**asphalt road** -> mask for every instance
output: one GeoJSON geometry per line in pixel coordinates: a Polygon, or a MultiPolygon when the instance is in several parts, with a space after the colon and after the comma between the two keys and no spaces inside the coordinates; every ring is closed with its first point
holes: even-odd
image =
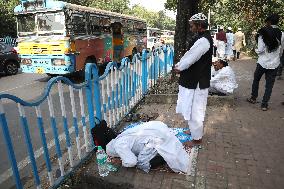
{"type": "MultiPolygon", "coordinates": [[[[13,76],[6,76],[0,75],[0,93],[6,93],[14,95],[26,101],[31,101],[37,99],[42,93],[50,77],[46,75],[20,73],[13,76]]],[[[20,174],[24,181],[26,179],[31,175],[31,165],[28,163],[29,161],[22,125],[20,123],[20,119],[17,104],[9,100],[2,100],[8,124],[19,168],[21,170],[20,174]]],[[[36,116],[35,108],[26,107],[25,110],[26,116],[28,120],[30,134],[32,140],[33,148],[36,153],[37,159],[37,164],[39,169],[45,165],[45,163],[42,155],[42,151],[38,150],[42,147],[36,116]]],[[[10,164],[7,153],[5,142],[3,137],[2,130],[0,130],[0,152],[1,156],[0,161],[0,189],[5,188],[9,188],[14,182],[11,176],[12,173],[10,168],[10,164]]],[[[51,93],[53,100],[55,115],[57,118],[57,126],[59,135],[64,135],[58,91],[56,84],[52,89],[51,93]]],[[[48,144],[51,144],[53,137],[52,131],[50,125],[48,104],[47,106],[47,99],[41,106],[43,121],[48,144]]],[[[69,129],[73,127],[71,106],[68,86],[64,85],[63,90],[65,101],[69,129]]],[[[78,92],[75,92],[75,99],[77,115],[80,115],[80,109],[78,92]]],[[[61,149],[62,151],[66,150],[66,143],[64,139],[61,142],[61,149]]],[[[75,142],[75,133],[71,131],[71,141],[75,142]]],[[[54,147],[50,148],[51,156],[55,156],[54,147]]],[[[80,129],[80,137],[82,138],[82,126],[80,129]]],[[[76,153],[76,148],[73,144],[73,152],[76,153]]],[[[83,146],[83,140],[80,145],[83,146]]],[[[85,94],[83,99],[86,100],[85,94]]],[[[81,116],[78,116],[80,121],[81,116]]],[[[76,82],[82,82],[77,80],[76,82]]]]}

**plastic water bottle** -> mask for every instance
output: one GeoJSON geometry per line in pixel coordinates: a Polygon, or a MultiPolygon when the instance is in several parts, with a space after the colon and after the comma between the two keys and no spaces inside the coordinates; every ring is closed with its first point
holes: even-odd
{"type": "Polygon", "coordinates": [[[98,146],[98,149],[96,153],[97,163],[98,165],[99,175],[103,177],[107,176],[109,174],[109,170],[107,164],[108,164],[107,161],[107,155],[104,150],[103,150],[101,146],[98,146]]]}

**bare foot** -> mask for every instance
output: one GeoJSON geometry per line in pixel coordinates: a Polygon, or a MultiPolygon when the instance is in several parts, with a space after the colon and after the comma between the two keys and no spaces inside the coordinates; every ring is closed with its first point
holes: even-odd
{"type": "Polygon", "coordinates": [[[192,135],[191,134],[190,130],[185,130],[187,131],[182,132],[188,135],[192,135]]]}
{"type": "Polygon", "coordinates": [[[202,143],[202,139],[198,140],[196,140],[188,141],[182,144],[184,145],[191,148],[195,146],[203,144],[202,143]]]}

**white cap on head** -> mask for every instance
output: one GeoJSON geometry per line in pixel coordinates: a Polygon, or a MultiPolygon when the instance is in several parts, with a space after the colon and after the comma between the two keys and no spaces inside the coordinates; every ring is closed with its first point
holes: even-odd
{"type": "Polygon", "coordinates": [[[219,29],[224,30],[224,27],[222,26],[220,26],[219,29]]]}
{"type": "Polygon", "coordinates": [[[241,31],[243,29],[239,28],[238,27],[238,31],[241,31]]]}
{"type": "Polygon", "coordinates": [[[203,21],[207,20],[207,18],[203,13],[200,13],[193,15],[190,19],[189,21],[203,21]]]}
{"type": "Polygon", "coordinates": [[[228,27],[228,30],[232,30],[232,27],[228,27]]]}

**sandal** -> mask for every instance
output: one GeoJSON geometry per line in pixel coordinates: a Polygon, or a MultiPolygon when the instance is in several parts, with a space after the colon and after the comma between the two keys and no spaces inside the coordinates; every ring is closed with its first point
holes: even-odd
{"type": "Polygon", "coordinates": [[[252,104],[255,104],[256,103],[256,99],[255,99],[251,97],[247,99],[248,102],[252,104]]]}
{"type": "Polygon", "coordinates": [[[133,114],[128,114],[127,116],[126,114],[125,121],[127,122],[131,122],[133,117],[133,114]]]}

